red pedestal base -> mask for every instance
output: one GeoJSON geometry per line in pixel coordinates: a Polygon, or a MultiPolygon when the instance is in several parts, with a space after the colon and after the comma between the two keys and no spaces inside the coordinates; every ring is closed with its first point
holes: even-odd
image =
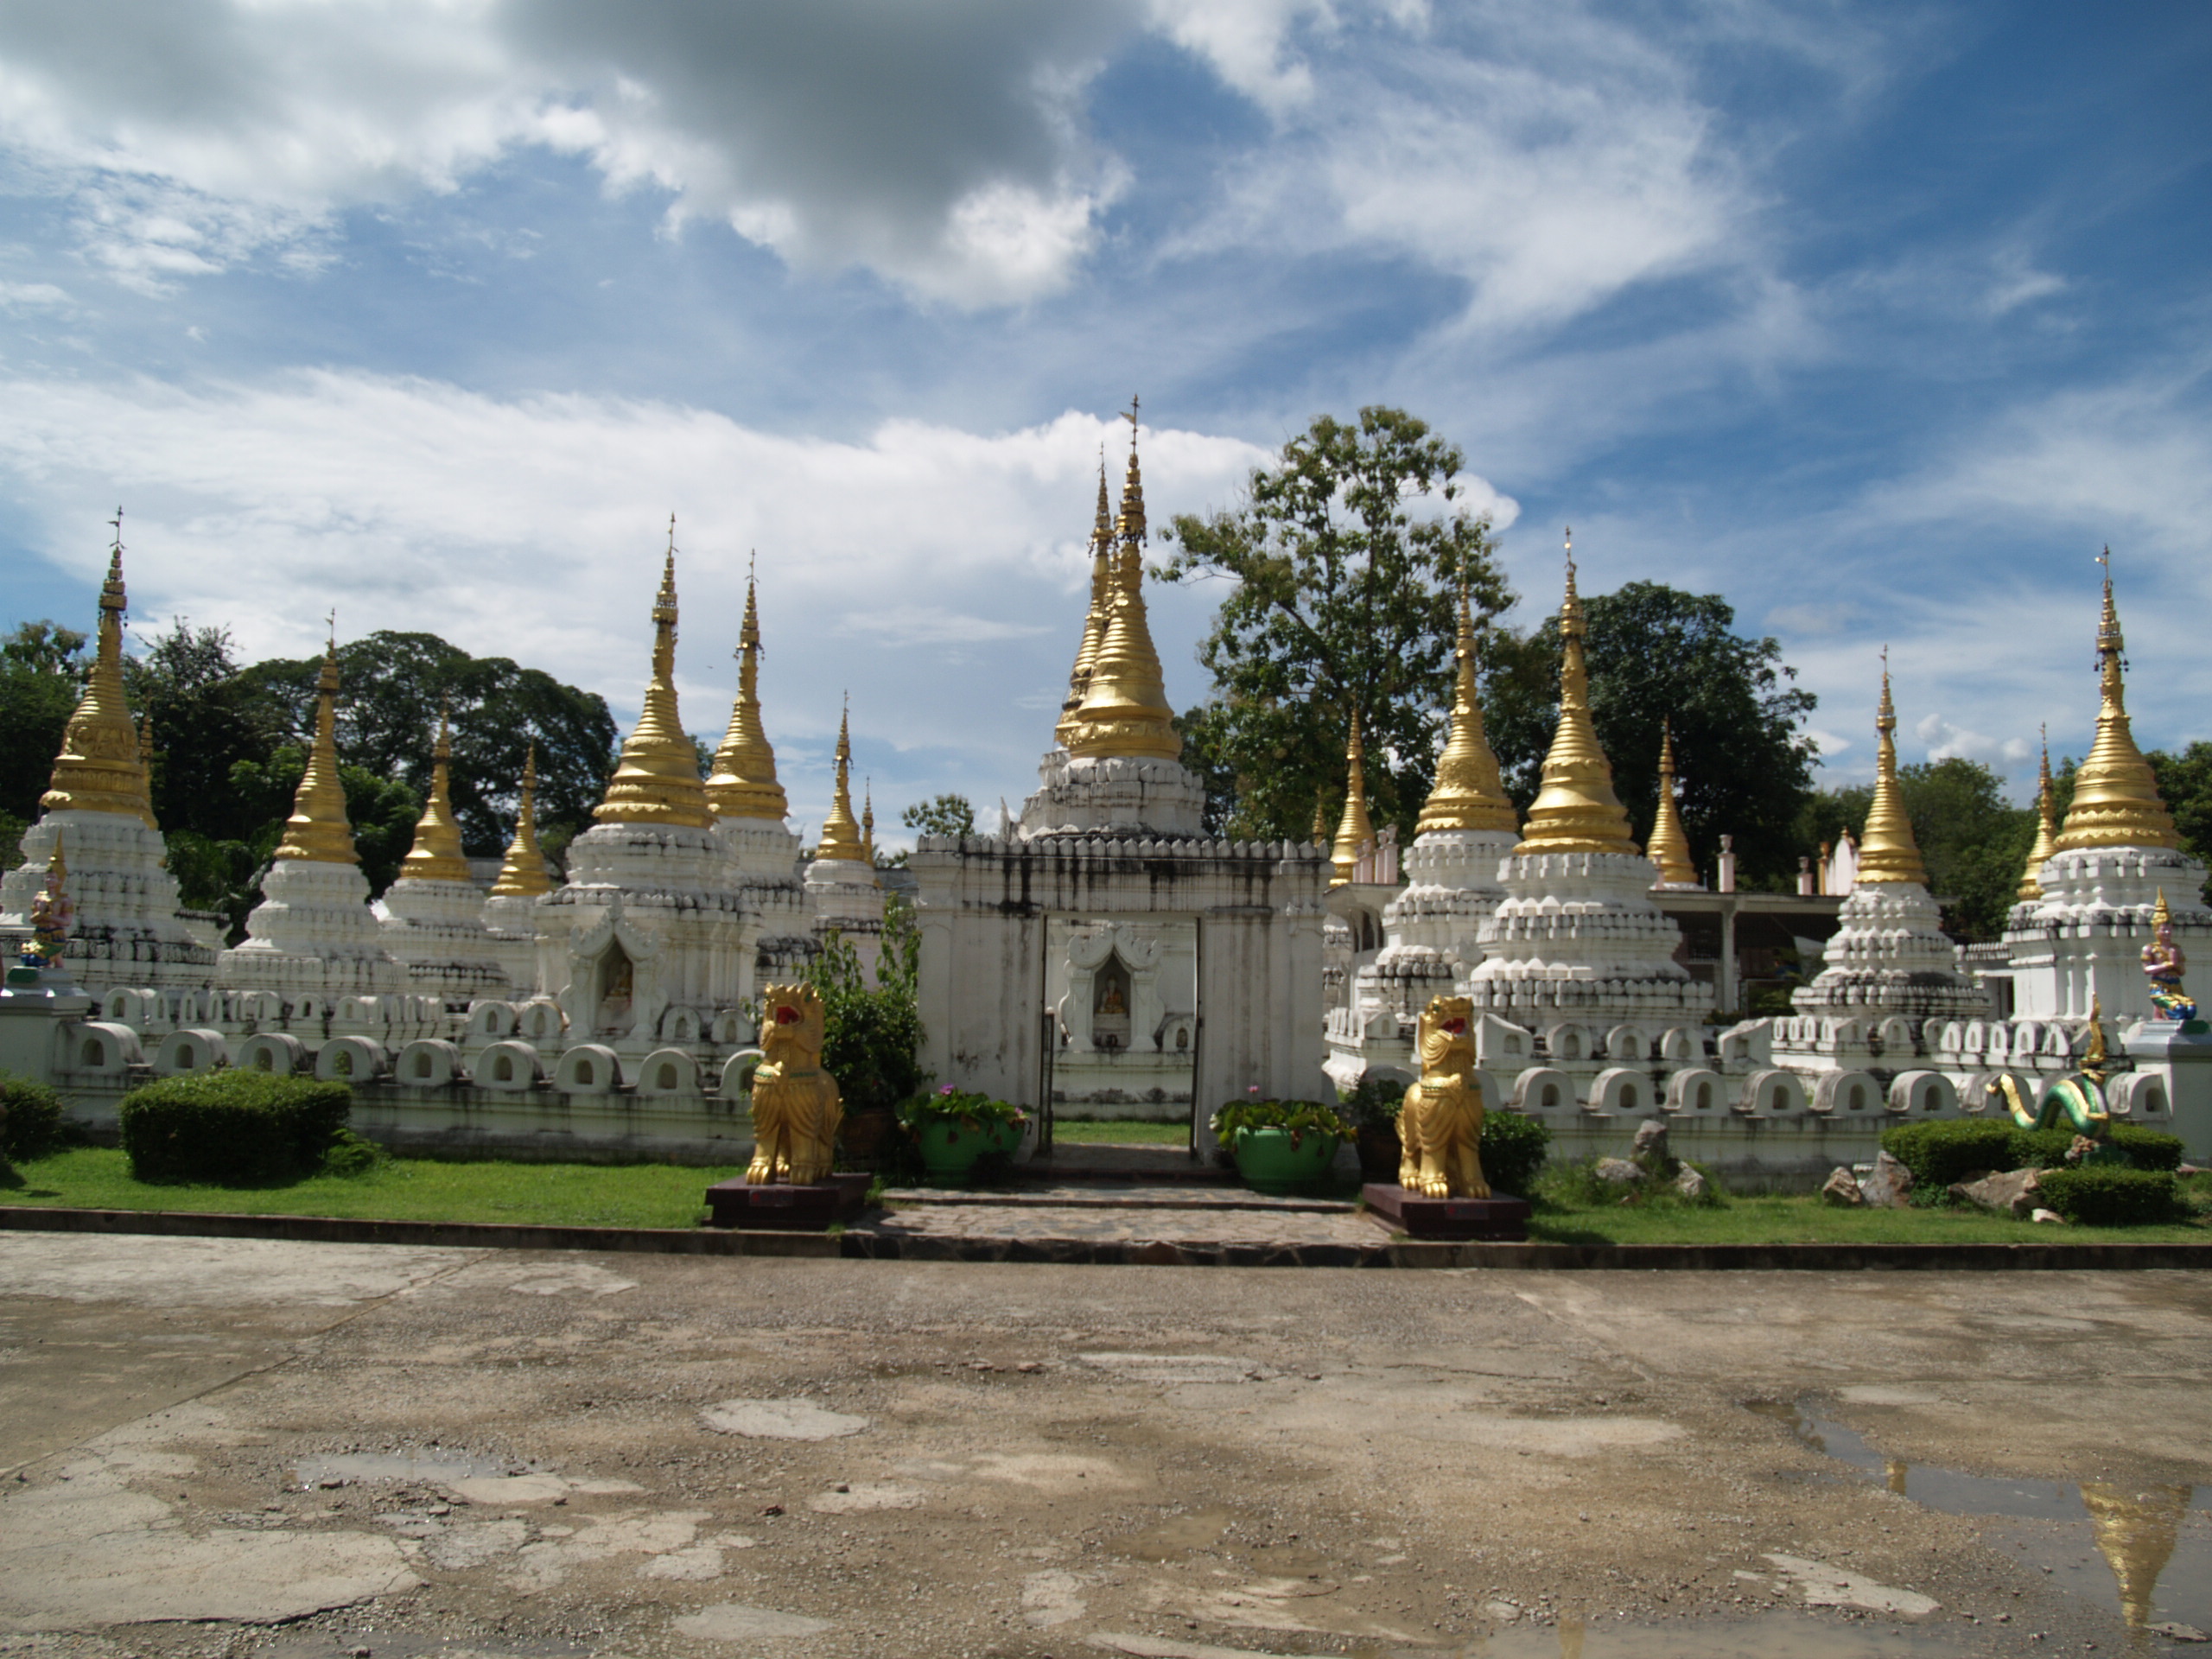
{"type": "Polygon", "coordinates": [[[705,1191],[711,1217],[706,1224],[719,1227],[775,1229],[791,1230],[822,1229],[860,1212],[873,1177],[865,1173],[837,1173],[821,1183],[808,1185],[751,1185],[740,1179],[715,1184],[705,1191]]]}
{"type": "Polygon", "coordinates": [[[1432,1198],[1411,1192],[1395,1184],[1367,1184],[1362,1190],[1370,1216],[1414,1238],[1464,1241],[1525,1242],[1530,1206],[1525,1200],[1508,1195],[1495,1195],[1489,1198],[1432,1198]]]}

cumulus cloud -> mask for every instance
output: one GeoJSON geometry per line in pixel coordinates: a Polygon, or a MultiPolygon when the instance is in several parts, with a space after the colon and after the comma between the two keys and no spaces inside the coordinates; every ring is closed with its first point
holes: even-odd
{"type": "Polygon", "coordinates": [[[1927,759],[1932,763],[1958,758],[1980,761],[2003,770],[2018,766],[2035,757],[2035,747],[2024,737],[1999,739],[1958,727],[1939,715],[1929,714],[1915,723],[1914,734],[1928,747],[1927,759]]]}

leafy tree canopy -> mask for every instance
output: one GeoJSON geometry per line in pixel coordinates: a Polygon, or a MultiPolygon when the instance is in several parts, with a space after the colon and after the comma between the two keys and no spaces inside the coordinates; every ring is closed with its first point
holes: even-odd
{"type": "MultiPolygon", "coordinates": [[[[1734,612],[1724,599],[1641,581],[1584,601],[1592,717],[1637,841],[1648,838],[1656,810],[1662,721],[1673,725],[1681,813],[1694,859],[1709,880],[1723,833],[1732,836],[1742,883],[1778,886],[1795,876],[1796,855],[1808,849],[1797,830],[1818,748],[1801,728],[1816,698],[1796,686],[1773,638],[1750,639],[1734,632],[1734,612]]],[[[1557,722],[1560,641],[1555,613],[1524,639],[1494,633],[1487,655],[1484,702],[1487,728],[1509,791],[1524,814],[1539,791],[1542,762],[1557,722]]]]}
{"type": "Polygon", "coordinates": [[[959,794],[947,793],[936,796],[929,801],[910,804],[901,812],[901,823],[925,835],[955,836],[971,836],[975,831],[974,809],[967,798],[959,794]]]}
{"type": "Polygon", "coordinates": [[[37,817],[39,797],[47,790],[69,715],[81,695],[88,657],[86,635],[44,620],[22,623],[0,643],[0,836],[10,867],[18,861],[16,843],[24,828],[37,817]]]}
{"type": "Polygon", "coordinates": [[[1407,838],[1430,787],[1449,706],[1458,593],[1463,583],[1484,620],[1513,601],[1494,560],[1489,518],[1458,505],[1463,453],[1404,410],[1373,405],[1349,424],[1324,415],[1284,446],[1278,464],[1255,471],[1239,506],[1207,516],[1179,515],[1161,537],[1176,550],[1155,574],[1169,582],[1219,579],[1230,584],[1198,657],[1214,681],[1209,701],[1179,718],[1187,763],[1207,781],[1209,829],[1260,839],[1306,838],[1320,804],[1332,826],[1346,786],[1345,743],[1355,711],[1363,728],[1370,810],[1378,828],[1395,822],[1407,838]]]}

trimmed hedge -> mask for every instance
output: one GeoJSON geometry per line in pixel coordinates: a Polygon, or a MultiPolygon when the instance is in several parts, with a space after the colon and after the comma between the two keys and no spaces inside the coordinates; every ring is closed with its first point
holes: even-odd
{"type": "Polygon", "coordinates": [[[1484,1174],[1494,1192],[1522,1198],[1528,1197],[1546,1160],[1552,1132],[1550,1126],[1532,1117],[1499,1108],[1486,1111],[1478,1144],[1478,1155],[1484,1174]]]}
{"type": "Polygon", "coordinates": [[[65,1109],[59,1096],[50,1086],[30,1079],[0,1073],[0,1109],[4,1109],[5,1121],[0,1127],[0,1159],[13,1162],[26,1162],[43,1158],[60,1149],[67,1139],[65,1109]]]}
{"type": "MultiPolygon", "coordinates": [[[[2076,1134],[2070,1128],[2024,1129],[2005,1118],[1989,1120],[1905,1124],[1891,1127],[1881,1134],[1881,1146],[1913,1172],[1916,1192],[1938,1195],[1953,1184],[1977,1173],[2031,1168],[2062,1171],[2076,1134]]],[[[2097,1166],[2170,1173],[2181,1163],[2184,1147],[2179,1137],[2129,1124],[2111,1124],[2105,1137],[2109,1152],[2097,1166]]]]}
{"type": "Polygon", "coordinates": [[[296,1179],[321,1169],[334,1148],[349,1142],[350,1087],[342,1083],[227,1070],[156,1081],[126,1094],[118,1108],[123,1142],[135,1180],[154,1184],[261,1185],[296,1179]]]}
{"type": "Polygon", "coordinates": [[[2133,1167],[2139,1170],[2171,1172],[2177,1170],[2184,1158],[2185,1146],[2182,1137],[2132,1124],[2114,1123],[2107,1127],[2107,1140],[2123,1152],[2133,1167]]]}
{"type": "Polygon", "coordinates": [[[2164,1171],[2133,1169],[2107,1166],[2047,1170],[2039,1176],[2038,1185],[2043,1203],[2071,1223],[2086,1225],[2123,1227],[2164,1224],[2175,1220],[2177,1200],[2174,1175],[2164,1171]]]}

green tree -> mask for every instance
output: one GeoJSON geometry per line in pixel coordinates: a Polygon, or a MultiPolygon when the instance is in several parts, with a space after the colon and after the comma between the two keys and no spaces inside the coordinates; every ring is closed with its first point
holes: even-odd
{"type": "Polygon", "coordinates": [[[227,628],[195,628],[181,617],[124,665],[126,688],[133,706],[152,721],[152,797],[157,821],[175,847],[180,834],[211,843],[249,843],[267,821],[266,804],[232,788],[231,769],[240,761],[264,762],[291,734],[291,711],[285,699],[243,672],[227,628]]]}
{"type": "Polygon", "coordinates": [[[910,804],[901,813],[901,824],[923,835],[954,836],[972,836],[975,832],[975,817],[972,804],[965,796],[946,792],[925,802],[910,804]]]}
{"type": "MultiPolygon", "coordinates": [[[[2152,765],[2160,793],[2173,814],[2185,853],[2212,869],[2212,743],[2199,740],[2178,753],[2153,750],[2146,757],[2152,765]]],[[[2205,895],[2212,899],[2212,880],[2207,880],[2205,895]]],[[[2068,797],[2070,801],[2071,768],[2068,797]]]]}
{"type": "Polygon", "coordinates": [[[919,1058],[924,1033],[918,1006],[919,938],[910,903],[896,893],[887,896],[881,948],[873,985],[853,946],[840,935],[831,934],[805,976],[823,1000],[825,1019],[822,1065],[836,1080],[846,1111],[887,1109],[912,1096],[928,1078],[919,1058]]]}
{"type": "Polygon", "coordinates": [[[38,817],[39,799],[48,786],[68,719],[81,695],[89,659],[86,635],[48,620],[22,623],[0,643],[0,868],[20,863],[20,839],[26,827],[38,817]]]}
{"type": "MultiPolygon", "coordinates": [[[[2033,807],[2015,807],[2004,798],[2004,780],[1980,762],[1955,757],[1940,761],[1902,766],[1898,770],[1899,791],[1929,876],[1929,891],[1942,904],[1945,931],[1968,943],[1999,938],[2015,896],[2037,827],[2033,807]]],[[[1843,828],[1860,837],[1873,790],[1867,783],[1812,795],[1799,817],[1798,843],[1808,848],[1834,841],[1843,828]]]]}
{"type": "Polygon", "coordinates": [[[1177,549],[1156,574],[1169,582],[1224,578],[1230,585],[1198,656],[1213,678],[1209,700],[1180,719],[1188,763],[1208,782],[1208,828],[1242,836],[1305,839],[1320,801],[1339,808],[1346,785],[1345,743],[1355,711],[1363,728],[1370,806],[1377,828],[1394,822],[1408,837],[1430,787],[1449,706],[1458,593],[1464,583],[1484,622],[1512,601],[1494,559],[1489,518],[1458,506],[1463,453],[1402,410],[1374,405],[1350,425],[1324,415],[1285,446],[1276,466],[1254,471],[1240,505],[1205,517],[1179,515],[1161,538],[1177,549]]]}
{"type": "MultiPolygon", "coordinates": [[[[1816,699],[1797,686],[1775,639],[1738,635],[1732,609],[1720,595],[1695,595],[1657,583],[1638,582],[1585,601],[1592,719],[1637,839],[1648,837],[1656,810],[1662,722],[1672,722],[1681,816],[1694,860],[1710,875],[1722,833],[1732,836],[1743,884],[1777,886],[1795,875],[1800,813],[1809,796],[1816,746],[1801,729],[1816,699]]],[[[1497,638],[1487,657],[1484,702],[1487,729],[1509,791],[1524,813],[1539,790],[1542,762],[1558,720],[1559,631],[1555,614],[1525,638],[1497,638]]]]}
{"type": "MultiPolygon", "coordinates": [[[[510,839],[526,745],[534,739],[537,747],[539,823],[556,847],[589,825],[614,764],[619,731],[604,699],[503,658],[475,658],[433,634],[378,632],[340,647],[338,660],[343,688],[337,709],[338,743],[344,761],[404,784],[419,799],[428,795],[440,706],[450,701],[453,725],[452,796],[466,850],[473,856],[496,856],[510,839]]],[[[289,709],[292,741],[311,735],[319,658],[258,663],[246,675],[279,696],[289,709]]]]}

